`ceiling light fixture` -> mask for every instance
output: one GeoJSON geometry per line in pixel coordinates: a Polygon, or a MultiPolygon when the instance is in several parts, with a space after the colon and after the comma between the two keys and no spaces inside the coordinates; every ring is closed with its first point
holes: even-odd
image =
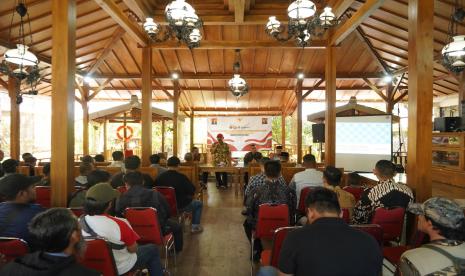
{"type": "Polygon", "coordinates": [[[145,31],[149,36],[153,42],[163,42],[174,36],[178,41],[186,44],[190,49],[198,47],[202,38],[200,30],[203,25],[202,21],[196,13],[194,8],[183,0],[175,0],[166,6],[165,10],[165,14],[168,25],[162,33],[160,25],[155,22],[153,18],[147,17],[143,27],[145,31]]]}
{"type": "Polygon", "coordinates": [[[321,14],[318,13],[315,4],[309,0],[296,0],[290,4],[287,10],[288,16],[288,24],[287,35],[284,35],[285,31],[280,21],[277,20],[276,16],[270,16],[266,26],[266,32],[277,40],[283,42],[291,39],[295,39],[297,46],[304,47],[310,45],[311,37],[316,36],[321,37],[327,29],[331,28],[337,25],[339,22],[335,15],[332,11],[330,7],[326,7],[321,14]]]}
{"type": "Polygon", "coordinates": [[[240,61],[240,51],[241,50],[237,49],[235,51],[236,55],[236,59],[234,64],[233,65],[233,70],[234,74],[232,78],[228,81],[229,88],[232,94],[238,99],[242,96],[248,93],[249,89],[247,82],[242,78],[241,78],[239,73],[241,64],[240,61]]]}
{"type": "Polygon", "coordinates": [[[458,35],[458,26],[460,22],[462,22],[465,17],[465,12],[458,0],[456,0],[454,10],[451,15],[449,25],[448,36],[448,44],[444,46],[441,52],[443,58],[442,63],[448,70],[454,73],[458,73],[462,72],[465,68],[465,35],[458,35]]]}

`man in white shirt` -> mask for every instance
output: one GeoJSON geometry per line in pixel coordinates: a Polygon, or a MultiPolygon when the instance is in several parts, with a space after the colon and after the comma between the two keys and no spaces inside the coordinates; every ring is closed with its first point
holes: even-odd
{"type": "Polygon", "coordinates": [[[124,168],[124,153],[121,151],[116,151],[112,153],[112,156],[113,160],[109,166],[110,167],[119,167],[124,168]]]}
{"type": "Polygon", "coordinates": [[[295,174],[292,179],[289,185],[290,188],[296,190],[297,202],[297,208],[299,203],[301,190],[306,187],[316,187],[323,186],[323,173],[317,170],[316,169],[316,161],[315,156],[311,154],[308,154],[303,157],[303,166],[305,167],[305,171],[300,172],[295,174]]]}

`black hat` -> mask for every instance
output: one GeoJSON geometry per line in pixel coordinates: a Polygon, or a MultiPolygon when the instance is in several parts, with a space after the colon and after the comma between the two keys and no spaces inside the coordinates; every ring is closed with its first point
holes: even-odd
{"type": "Polygon", "coordinates": [[[7,200],[10,200],[15,198],[19,192],[27,189],[36,183],[35,179],[32,178],[21,174],[12,174],[5,177],[1,180],[0,181],[0,194],[4,196],[7,200]]]}

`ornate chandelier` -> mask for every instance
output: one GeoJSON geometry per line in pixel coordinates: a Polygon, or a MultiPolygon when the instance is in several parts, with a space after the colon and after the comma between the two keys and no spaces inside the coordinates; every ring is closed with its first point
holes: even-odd
{"type": "Polygon", "coordinates": [[[28,46],[26,44],[26,35],[24,30],[25,24],[25,20],[26,15],[29,27],[29,37],[31,45],[32,43],[32,36],[28,10],[25,4],[24,0],[19,0],[18,4],[13,12],[10,29],[10,39],[12,38],[11,34],[13,27],[14,17],[16,13],[20,16],[19,35],[17,40],[15,41],[18,48],[7,50],[4,55],[4,59],[0,65],[0,73],[4,74],[15,79],[16,81],[16,88],[17,92],[16,101],[19,105],[22,101],[22,95],[25,94],[37,95],[36,87],[40,80],[40,70],[38,66],[39,62],[36,56],[28,50],[28,46]],[[21,85],[23,84],[29,86],[30,90],[23,92],[21,90],[21,85]]]}
{"type": "Polygon", "coordinates": [[[318,13],[315,4],[309,0],[296,0],[290,4],[287,10],[289,20],[288,21],[287,35],[284,34],[285,30],[280,21],[276,20],[276,16],[270,16],[266,26],[266,32],[277,40],[283,42],[291,39],[295,39],[297,45],[301,47],[305,47],[309,45],[312,36],[322,36],[326,30],[337,25],[338,21],[335,15],[332,11],[330,7],[326,7],[321,14],[318,13]]]}
{"type": "Polygon", "coordinates": [[[448,36],[449,35],[448,41],[449,43],[442,49],[443,65],[450,71],[454,73],[462,72],[465,68],[465,35],[457,35],[458,31],[458,26],[460,22],[462,22],[465,17],[465,12],[459,4],[457,0],[455,2],[455,10],[452,14],[450,19],[448,36]]]}
{"type": "Polygon", "coordinates": [[[234,64],[233,65],[233,69],[234,73],[233,78],[232,78],[228,81],[228,85],[231,92],[234,96],[238,99],[242,96],[248,93],[249,88],[247,82],[242,78],[241,78],[239,73],[240,67],[240,51],[241,50],[237,49],[235,50],[236,54],[236,60],[234,64]]]}
{"type": "Polygon", "coordinates": [[[165,13],[166,19],[169,25],[162,34],[161,31],[160,25],[155,22],[153,18],[147,17],[143,26],[144,30],[154,42],[163,42],[174,36],[179,42],[183,42],[191,49],[199,46],[202,36],[200,30],[203,24],[201,20],[197,15],[194,8],[183,0],[175,0],[166,6],[165,13]]]}

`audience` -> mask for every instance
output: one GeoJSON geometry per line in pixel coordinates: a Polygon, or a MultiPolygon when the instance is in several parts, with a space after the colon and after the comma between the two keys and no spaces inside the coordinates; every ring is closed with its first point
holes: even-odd
{"type": "Polygon", "coordinates": [[[347,174],[347,186],[352,187],[362,187],[362,181],[361,177],[358,173],[354,172],[352,172],[347,174]]]}
{"type": "Polygon", "coordinates": [[[6,276],[33,276],[37,275],[76,276],[86,275],[87,276],[96,276],[101,275],[101,273],[83,266],[75,261],[79,256],[83,255],[85,248],[85,242],[82,237],[81,231],[77,220],[69,210],[64,208],[52,208],[34,217],[29,226],[29,230],[31,238],[31,244],[35,251],[17,259],[9,263],[1,269],[0,274],[6,276]]]}
{"type": "MultiPolygon", "coordinates": [[[[248,166],[250,164],[255,164],[257,163],[263,158],[262,153],[258,152],[255,144],[251,144],[250,147],[251,151],[247,153],[244,157],[244,166],[248,166]]],[[[249,177],[247,170],[244,174],[244,179],[245,187],[248,185],[249,177]]]]}
{"type": "Polygon", "coordinates": [[[360,199],[357,203],[354,209],[353,219],[353,223],[358,224],[365,224],[370,223],[372,215],[377,208],[382,207],[388,208],[400,206],[400,207],[407,208],[408,204],[412,202],[414,198],[412,191],[407,185],[396,183],[393,178],[396,173],[395,167],[393,163],[387,160],[381,160],[376,163],[374,171],[373,172],[379,180],[377,185],[364,191],[360,199]]]}
{"type": "Polygon", "coordinates": [[[85,162],[93,164],[95,167],[95,160],[92,156],[88,155],[86,155],[82,157],[81,160],[82,163],[86,163],[85,162]]]}
{"type": "Polygon", "coordinates": [[[79,186],[85,186],[87,183],[87,175],[94,170],[95,170],[95,168],[94,164],[87,162],[81,162],[79,169],[80,175],[75,178],[76,185],[79,186]]]}
{"type": "Polygon", "coordinates": [[[4,161],[3,160],[2,166],[4,174],[2,178],[0,178],[0,180],[10,175],[15,174],[17,173],[17,169],[19,165],[19,163],[17,160],[13,159],[8,159],[4,161]]]}
{"type": "Polygon", "coordinates": [[[158,187],[158,186],[173,187],[175,190],[177,203],[177,207],[180,212],[192,212],[192,220],[191,233],[198,233],[204,231],[200,223],[202,212],[203,205],[201,201],[194,199],[195,191],[195,186],[191,182],[185,175],[180,173],[176,170],[180,163],[180,159],[174,156],[168,159],[167,163],[168,167],[168,171],[162,174],[158,175],[155,181],[155,186],[158,187]]]}
{"type": "MultiPolygon", "coordinates": [[[[141,159],[136,155],[135,155],[127,157],[124,161],[124,165],[125,171],[126,173],[138,171],[141,165],[141,159]]],[[[115,188],[119,187],[120,186],[124,186],[123,178],[124,174],[125,173],[120,173],[115,175],[114,175],[111,180],[111,185],[115,188]]],[[[150,175],[148,174],[142,173],[144,180],[144,185],[145,187],[150,189],[154,187],[154,181],[150,175]]]]}
{"type": "Polygon", "coordinates": [[[154,154],[149,157],[151,165],[149,166],[152,167],[157,168],[157,175],[159,175],[167,171],[167,169],[161,166],[160,163],[161,158],[159,154],[154,154]]]}
{"type": "Polygon", "coordinates": [[[303,155],[303,164],[302,164],[305,169],[304,171],[296,173],[293,177],[288,186],[296,192],[297,200],[297,204],[299,204],[301,190],[306,187],[319,187],[323,186],[323,173],[316,169],[316,159],[314,155],[310,154],[303,155]]]}
{"type": "Polygon", "coordinates": [[[197,147],[193,147],[192,150],[193,160],[194,162],[205,163],[205,160],[204,162],[203,157],[201,153],[200,155],[199,148],[197,147]]]}
{"type": "Polygon", "coordinates": [[[124,168],[124,162],[123,164],[124,156],[124,155],[122,151],[116,151],[112,153],[112,156],[113,160],[109,166],[110,167],[120,167],[124,168]]]}
{"type": "Polygon", "coordinates": [[[95,162],[105,162],[105,158],[103,154],[96,154],[94,158],[95,162]]]}
{"type": "Polygon", "coordinates": [[[280,145],[279,145],[275,147],[275,151],[274,153],[270,153],[269,158],[272,160],[280,161],[281,159],[281,155],[283,147],[280,145]]]}
{"type": "Polygon", "coordinates": [[[43,167],[42,169],[42,173],[43,175],[39,185],[42,186],[50,186],[50,169],[51,171],[50,163],[46,163],[43,167]]]}
{"type": "Polygon", "coordinates": [[[184,156],[184,160],[187,164],[188,163],[192,164],[193,162],[193,154],[189,152],[185,154],[184,156]]]}
{"type": "Polygon", "coordinates": [[[24,162],[24,166],[30,167],[29,168],[29,176],[33,176],[35,175],[35,171],[34,167],[36,166],[37,159],[30,153],[24,153],[22,156],[22,158],[24,162]]]}
{"type": "Polygon", "coordinates": [[[94,170],[87,175],[87,182],[85,186],[78,190],[74,192],[74,193],[70,198],[68,202],[69,207],[74,208],[78,208],[83,207],[83,206],[85,202],[85,195],[88,189],[98,183],[109,183],[111,176],[108,172],[101,170],[94,170]]]}
{"type": "Polygon", "coordinates": [[[449,199],[438,197],[434,197],[421,204],[418,203],[409,205],[408,210],[412,213],[418,215],[418,230],[428,235],[430,243],[414,249],[406,251],[401,257],[400,268],[402,275],[462,275],[465,271],[464,263],[465,257],[465,223],[464,210],[454,201],[449,199]]]}
{"type": "Polygon", "coordinates": [[[108,212],[111,208],[115,199],[119,196],[119,192],[106,183],[99,183],[90,188],[86,194],[86,199],[84,207],[86,215],[80,218],[80,223],[84,237],[93,236],[103,237],[110,242],[118,272],[121,275],[135,268],[148,268],[150,275],[162,275],[163,272],[158,249],[154,244],[138,245],[137,242],[140,238],[134,231],[126,220],[108,215],[108,212]]]}
{"type": "MultiPolygon", "coordinates": [[[[308,195],[306,200],[308,224],[299,229],[290,232],[285,239],[280,253],[278,267],[281,275],[305,276],[310,275],[345,275],[370,276],[381,275],[383,258],[381,250],[375,239],[366,233],[353,228],[346,224],[340,217],[341,211],[336,193],[324,188],[317,188],[308,195]]],[[[268,267],[262,270],[258,275],[277,275],[277,270],[268,267]]]]}
{"type": "Polygon", "coordinates": [[[283,163],[288,163],[289,161],[290,156],[288,152],[281,152],[280,158],[280,162],[283,163]]]}
{"type": "MultiPolygon", "coordinates": [[[[244,229],[248,239],[251,241],[252,232],[255,227],[258,215],[259,206],[266,203],[277,204],[287,204],[289,208],[290,221],[293,221],[295,207],[295,192],[279,181],[279,178],[281,174],[281,164],[277,161],[268,161],[264,164],[265,180],[265,184],[257,188],[255,196],[250,205],[247,207],[250,211],[244,223],[244,229]]],[[[252,257],[254,261],[259,261],[262,249],[261,241],[257,238],[254,242],[253,255],[252,257]]]]}
{"type": "Polygon", "coordinates": [[[126,208],[131,207],[152,207],[156,209],[158,213],[158,218],[163,234],[173,233],[176,251],[181,252],[183,245],[183,233],[182,226],[174,220],[169,220],[170,214],[170,206],[164,197],[158,192],[152,189],[147,189],[143,187],[143,175],[139,172],[131,172],[124,175],[124,181],[127,191],[119,197],[116,206],[116,214],[123,215],[126,208]]]}
{"type": "Polygon", "coordinates": [[[351,213],[356,203],[355,197],[349,192],[343,190],[340,186],[342,178],[342,171],[332,166],[327,166],[323,173],[323,179],[324,187],[335,192],[338,198],[339,204],[341,208],[348,209],[351,213]]]}
{"type": "Polygon", "coordinates": [[[13,237],[20,238],[29,242],[30,240],[29,232],[27,226],[33,217],[44,210],[40,205],[34,203],[36,196],[33,178],[20,174],[11,174],[0,180],[0,194],[5,198],[5,202],[0,203],[0,236],[5,237],[13,237]]]}

